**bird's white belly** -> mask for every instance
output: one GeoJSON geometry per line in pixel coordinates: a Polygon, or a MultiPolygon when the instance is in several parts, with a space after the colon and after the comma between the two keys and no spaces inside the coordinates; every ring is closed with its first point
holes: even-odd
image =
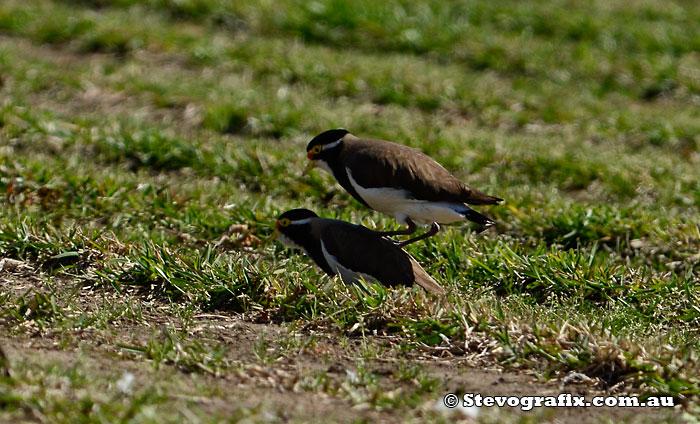
{"type": "Polygon", "coordinates": [[[359,185],[353,178],[350,170],[346,168],[349,181],[360,196],[372,209],[394,216],[397,221],[403,223],[407,217],[419,225],[428,225],[434,222],[445,224],[467,220],[464,216],[456,211],[466,209],[466,205],[446,202],[435,202],[413,199],[407,190],[388,188],[365,188],[359,185]]]}
{"type": "Polygon", "coordinates": [[[336,257],[329,253],[326,249],[322,240],[321,242],[322,252],[326,260],[332,269],[337,271],[340,275],[342,279],[345,284],[349,284],[361,278],[363,278],[365,281],[372,282],[377,280],[371,275],[355,271],[349,269],[340,264],[336,257]]]}

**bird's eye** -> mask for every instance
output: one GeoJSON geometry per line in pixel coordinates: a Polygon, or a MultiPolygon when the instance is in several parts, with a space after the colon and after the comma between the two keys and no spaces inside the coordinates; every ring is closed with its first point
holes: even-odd
{"type": "Polygon", "coordinates": [[[312,148],[312,153],[317,154],[321,153],[322,150],[322,146],[321,145],[317,145],[312,148]]]}
{"type": "Polygon", "coordinates": [[[282,227],[286,227],[290,225],[291,223],[291,222],[288,218],[284,218],[278,221],[280,226],[282,227]]]}

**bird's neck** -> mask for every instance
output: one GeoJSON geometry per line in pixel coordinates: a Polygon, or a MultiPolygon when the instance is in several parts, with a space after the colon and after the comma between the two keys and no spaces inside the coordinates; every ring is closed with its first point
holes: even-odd
{"type": "Polygon", "coordinates": [[[349,178],[347,169],[341,159],[340,160],[340,156],[333,158],[331,162],[328,162],[328,165],[331,170],[333,175],[338,182],[345,190],[351,194],[354,198],[365,206],[371,208],[355,189],[351,183],[349,178]]]}

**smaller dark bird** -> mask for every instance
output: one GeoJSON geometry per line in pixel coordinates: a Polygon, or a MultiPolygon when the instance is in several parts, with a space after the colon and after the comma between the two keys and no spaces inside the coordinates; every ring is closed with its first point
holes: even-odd
{"type": "Polygon", "coordinates": [[[493,225],[493,221],[466,205],[491,205],[500,203],[503,199],[488,195],[463,183],[433,159],[416,149],[388,141],[359,138],[342,129],[327,130],[313,138],[307,146],[307,156],[310,161],[304,173],[308,173],[316,166],[332,174],[341,186],[363,205],[392,216],[400,223],[408,225],[408,229],[380,234],[389,236],[413,234],[417,228],[416,224],[431,225],[431,229],[423,235],[401,242],[401,246],[435,235],[441,229],[438,225],[468,220],[487,227],[493,225]]]}
{"type": "Polygon", "coordinates": [[[294,209],[281,214],[276,223],[279,241],[285,246],[301,250],[331,277],[339,273],[343,281],[348,284],[360,278],[370,281],[377,281],[386,286],[408,286],[416,284],[435,294],[444,294],[444,289],[437,284],[415,260],[396,244],[380,234],[365,227],[343,221],[320,218],[312,211],[305,209],[294,209]]]}

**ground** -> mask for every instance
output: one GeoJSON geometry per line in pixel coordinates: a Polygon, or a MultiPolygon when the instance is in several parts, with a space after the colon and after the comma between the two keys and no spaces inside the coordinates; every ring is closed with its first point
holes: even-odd
{"type": "Polygon", "coordinates": [[[0,421],[39,422],[455,422],[693,422],[697,420],[700,366],[698,358],[700,223],[700,101],[699,10],[693,2],[575,2],[339,1],[81,0],[8,0],[0,4],[0,222],[0,374],[0,421]],[[392,219],[365,209],[322,172],[303,177],[306,143],[320,131],[344,126],[357,135],[394,140],[424,150],[464,181],[507,200],[504,205],[478,208],[498,223],[486,232],[468,224],[447,226],[434,238],[406,248],[448,292],[438,298],[415,288],[347,285],[326,276],[306,258],[269,240],[277,215],[295,206],[375,228],[397,228],[392,219]],[[445,393],[489,395],[605,395],[672,396],[675,408],[481,408],[477,411],[440,407],[445,393]]]}
{"type": "MultiPolygon", "coordinates": [[[[542,381],[531,373],[505,371],[474,355],[466,355],[428,349],[405,352],[400,350],[395,337],[349,334],[343,339],[320,328],[310,329],[259,321],[259,317],[225,313],[195,315],[188,319],[186,327],[163,311],[167,306],[159,303],[137,300],[146,326],[129,318],[114,318],[105,332],[93,329],[72,331],[59,337],[38,327],[31,320],[23,321],[26,337],[2,337],[0,342],[11,368],[11,376],[17,380],[16,395],[29,401],[8,415],[23,420],[51,421],[84,411],[101,420],[170,420],[249,419],[254,421],[341,422],[362,420],[395,422],[466,418],[458,412],[447,412],[436,407],[441,396],[417,397],[425,386],[439,388],[437,393],[480,393],[484,396],[557,395],[561,393],[583,394],[589,397],[606,393],[590,382],[542,381]],[[225,371],[208,367],[205,360],[190,362],[191,351],[174,339],[173,334],[193,339],[204,346],[225,346],[222,361],[228,364],[225,371]],[[413,409],[397,414],[392,403],[403,395],[416,397],[406,401],[413,409]],[[127,373],[133,375],[133,381],[125,390],[118,385],[127,373]],[[145,357],[162,363],[156,367],[143,361],[145,357]],[[160,352],[154,352],[154,333],[158,339],[160,352]],[[139,401],[151,404],[149,408],[134,407],[139,401]],[[372,405],[381,396],[380,407],[372,405]]],[[[521,419],[596,422],[603,418],[633,422],[654,422],[679,416],[677,411],[653,411],[639,418],[634,410],[607,408],[593,409],[552,408],[522,414],[494,410],[479,412],[485,422],[517,421],[521,419]]],[[[4,266],[2,277],[4,291],[70,291],[70,285],[46,286],[33,277],[41,272],[18,260],[4,266]]],[[[85,314],[98,313],[95,292],[71,294],[71,303],[85,314]]],[[[123,299],[113,293],[102,293],[102,300],[119,309],[123,299]]]]}

